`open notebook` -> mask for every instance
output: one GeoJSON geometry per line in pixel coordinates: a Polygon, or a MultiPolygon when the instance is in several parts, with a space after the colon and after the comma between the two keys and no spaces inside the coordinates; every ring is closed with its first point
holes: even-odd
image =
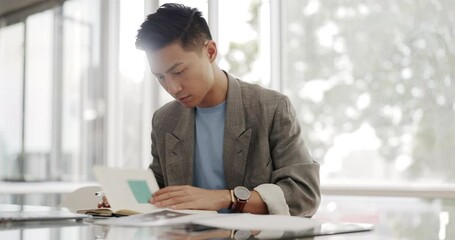
{"type": "MultiPolygon", "coordinates": [[[[160,190],[152,170],[148,169],[136,169],[114,168],[100,166],[96,166],[93,168],[94,174],[109,202],[111,208],[96,208],[95,203],[92,208],[78,209],[76,212],[96,216],[120,216],[133,215],[141,213],[161,212],[166,209],[156,207],[148,202],[154,192],[160,190]]],[[[216,213],[216,211],[185,210],[184,213],[216,213]]],[[[91,198],[96,194],[93,192],[86,195],[91,198]]]]}
{"type": "Polygon", "coordinates": [[[65,207],[74,212],[96,216],[119,216],[132,215],[140,213],[146,213],[154,211],[157,208],[148,202],[153,193],[159,189],[152,171],[148,169],[130,169],[112,168],[101,166],[95,166],[93,169],[95,176],[100,186],[93,186],[80,188],[75,191],[64,200],[60,206],[65,207]],[[111,208],[97,208],[97,203],[102,200],[102,194],[108,198],[111,208]]]}

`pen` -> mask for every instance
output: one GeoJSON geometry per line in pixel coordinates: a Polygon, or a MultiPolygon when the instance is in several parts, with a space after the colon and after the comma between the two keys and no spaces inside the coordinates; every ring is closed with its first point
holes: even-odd
{"type": "Polygon", "coordinates": [[[95,195],[98,196],[102,195],[105,193],[102,191],[98,191],[100,192],[96,192],[95,195]]]}

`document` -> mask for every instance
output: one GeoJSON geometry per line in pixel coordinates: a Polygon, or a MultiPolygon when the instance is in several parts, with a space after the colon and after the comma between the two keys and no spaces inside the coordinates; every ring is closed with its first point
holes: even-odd
{"type": "Polygon", "coordinates": [[[134,226],[139,227],[148,227],[167,226],[193,224],[202,225],[215,228],[243,230],[278,231],[299,231],[313,228],[322,224],[320,222],[312,219],[300,217],[276,215],[238,214],[215,214],[208,212],[204,213],[198,212],[198,214],[191,214],[191,212],[164,210],[162,211],[119,218],[97,221],[97,224],[104,225],[134,226]]]}
{"type": "MultiPolygon", "coordinates": [[[[282,239],[280,238],[292,239],[335,234],[371,231],[374,226],[370,224],[350,223],[320,221],[308,218],[291,216],[272,215],[238,214],[186,214],[178,213],[168,210],[164,210],[160,212],[130,216],[119,218],[111,218],[107,220],[96,220],[93,224],[106,225],[112,225],[133,227],[137,228],[119,228],[115,227],[109,229],[132,229],[138,231],[133,235],[159,236],[157,239],[251,239],[282,239]]],[[[108,240],[123,239],[127,238],[119,238],[120,234],[109,234],[108,240]]]]}
{"type": "Polygon", "coordinates": [[[208,218],[219,215],[216,212],[212,211],[186,210],[181,210],[177,211],[165,209],[155,210],[154,212],[143,214],[139,214],[131,216],[119,218],[113,218],[95,221],[94,223],[100,225],[112,225],[123,226],[146,227],[155,227],[164,226],[183,225],[190,224],[198,219],[208,218]]]}
{"type": "Polygon", "coordinates": [[[275,215],[263,215],[243,213],[239,214],[218,214],[221,216],[215,216],[212,218],[195,218],[192,223],[197,224],[218,228],[242,230],[259,230],[282,231],[299,231],[309,229],[321,225],[321,222],[313,219],[293,216],[275,215]]]}
{"type": "Polygon", "coordinates": [[[184,237],[199,239],[214,238],[232,238],[232,235],[246,237],[238,239],[246,239],[250,237],[257,239],[279,239],[284,237],[289,238],[306,237],[317,236],[321,235],[370,231],[373,229],[373,225],[369,224],[351,223],[319,221],[314,219],[294,216],[272,215],[262,215],[245,213],[237,214],[213,214],[213,212],[195,211],[175,211],[167,209],[157,209],[157,211],[149,213],[117,218],[101,219],[103,220],[96,219],[92,224],[134,227],[141,227],[136,229],[145,230],[154,232],[163,231],[165,238],[178,238],[188,239],[184,237]]]}

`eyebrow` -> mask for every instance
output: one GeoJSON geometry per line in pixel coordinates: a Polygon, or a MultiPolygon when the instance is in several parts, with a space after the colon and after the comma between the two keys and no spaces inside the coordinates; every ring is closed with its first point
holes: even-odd
{"type": "MultiPolygon", "coordinates": [[[[169,73],[171,71],[175,68],[183,64],[182,62],[178,62],[176,63],[169,68],[169,69],[165,71],[165,73],[169,73]]],[[[151,72],[155,75],[159,74],[160,73],[151,72]]]]}

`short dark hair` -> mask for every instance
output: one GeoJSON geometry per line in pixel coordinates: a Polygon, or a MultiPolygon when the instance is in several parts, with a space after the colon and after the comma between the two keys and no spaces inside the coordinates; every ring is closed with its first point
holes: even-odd
{"type": "Polygon", "coordinates": [[[154,13],[149,15],[141,25],[136,38],[136,48],[147,51],[160,49],[171,43],[178,41],[184,50],[193,50],[200,49],[206,41],[212,39],[208,25],[201,12],[195,8],[191,8],[181,4],[170,3],[164,4],[154,13]]]}

